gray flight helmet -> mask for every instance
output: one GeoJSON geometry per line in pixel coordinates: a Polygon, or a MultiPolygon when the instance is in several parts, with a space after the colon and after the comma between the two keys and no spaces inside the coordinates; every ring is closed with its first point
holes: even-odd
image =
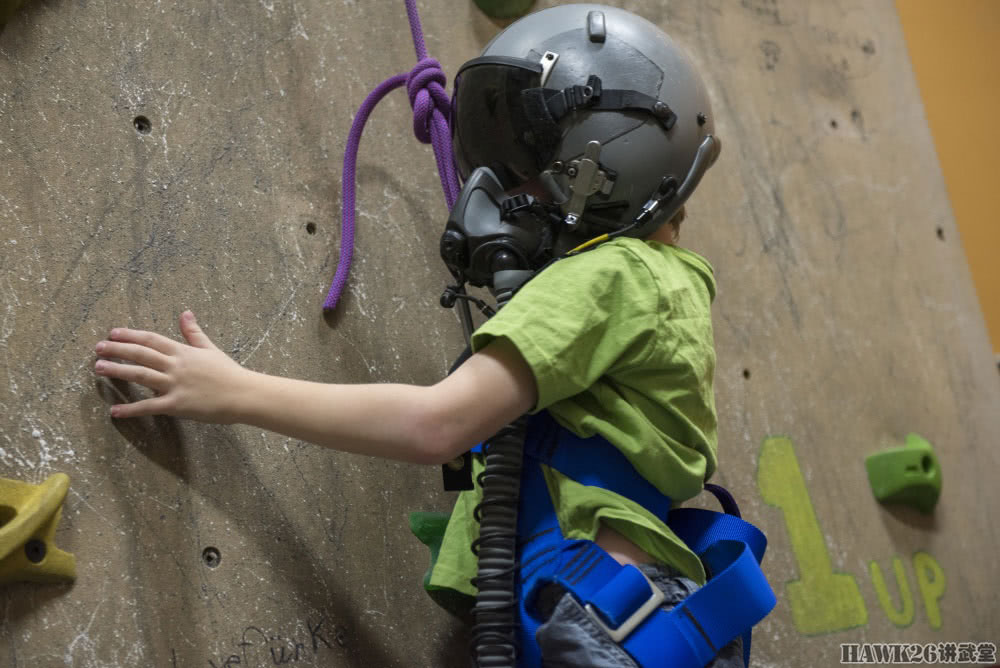
{"type": "Polygon", "coordinates": [[[718,156],[722,144],[714,134],[714,120],[705,86],[690,60],[669,36],[652,23],[625,10],[593,3],[555,6],[523,17],[496,36],[478,57],[462,66],[457,77],[452,120],[456,162],[464,180],[476,167],[490,167],[508,190],[536,179],[552,196],[574,236],[610,232],[634,225],[626,234],[644,238],[677,213],[718,156]]]}

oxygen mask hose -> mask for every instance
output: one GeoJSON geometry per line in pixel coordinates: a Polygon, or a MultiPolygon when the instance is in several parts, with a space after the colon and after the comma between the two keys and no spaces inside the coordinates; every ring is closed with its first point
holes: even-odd
{"type": "Polygon", "coordinates": [[[483,492],[483,501],[476,507],[475,516],[480,522],[480,535],[471,548],[478,557],[478,575],[472,582],[478,589],[473,615],[474,621],[471,644],[476,666],[480,668],[515,668],[517,660],[517,619],[518,615],[516,533],[524,441],[528,417],[524,415],[505,427],[485,444],[485,470],[476,478],[483,492]]]}
{"type": "MultiPolygon", "coordinates": [[[[518,641],[517,526],[523,452],[528,420],[526,413],[502,429],[484,444],[485,468],[476,478],[482,490],[482,502],[475,507],[474,518],[481,523],[479,538],[470,546],[478,558],[478,572],[472,583],[479,591],[472,611],[474,622],[470,647],[477,668],[515,668],[519,651],[518,641]]],[[[507,271],[494,276],[494,293],[499,311],[512,297],[517,288],[529,279],[531,272],[507,271]]]]}

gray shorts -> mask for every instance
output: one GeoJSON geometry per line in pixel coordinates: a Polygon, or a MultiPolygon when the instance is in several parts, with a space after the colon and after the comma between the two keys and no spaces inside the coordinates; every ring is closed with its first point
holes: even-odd
{"type": "MultiPolygon", "coordinates": [[[[552,610],[547,621],[538,629],[536,636],[541,652],[544,668],[640,668],[627,652],[615,643],[595,624],[575,598],[561,590],[550,587],[539,594],[538,607],[545,614],[552,610]]],[[[669,610],[698,589],[698,585],[666,565],[648,564],[638,567],[666,594],[662,609],[669,610]]],[[[712,668],[744,668],[742,638],[738,637],[723,648],[708,666],[712,668]]]]}

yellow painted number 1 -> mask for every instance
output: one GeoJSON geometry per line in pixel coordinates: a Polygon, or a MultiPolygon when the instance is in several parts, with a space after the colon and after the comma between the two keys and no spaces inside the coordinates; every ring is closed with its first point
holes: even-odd
{"type": "MultiPolygon", "coordinates": [[[[765,502],[779,508],[783,513],[791,545],[798,567],[799,579],[788,582],[785,589],[796,629],[806,635],[824,634],[864,625],[868,622],[867,609],[856,579],[852,574],[834,572],[829,552],[816,515],[791,440],[782,437],[766,438],[761,450],[758,466],[758,487],[765,502]]],[[[905,627],[914,620],[914,599],[900,559],[894,556],[892,564],[901,606],[896,609],[881,569],[875,561],[870,562],[869,569],[878,602],[890,621],[898,627],[905,627]]],[[[945,578],[941,567],[933,557],[925,552],[916,552],[912,560],[918,586],[931,628],[940,629],[942,624],[939,600],[945,591],[945,578]]]]}
{"type": "Polygon", "coordinates": [[[758,485],[764,501],[782,510],[800,575],[799,580],[788,582],[786,588],[796,628],[806,635],[821,634],[867,624],[867,609],[854,575],[835,572],[791,442],[786,438],[769,438],[763,443],[758,466],[758,485]]]}

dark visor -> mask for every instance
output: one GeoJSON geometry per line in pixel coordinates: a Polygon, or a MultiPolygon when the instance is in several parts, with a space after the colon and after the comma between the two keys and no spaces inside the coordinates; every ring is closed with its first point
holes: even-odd
{"type": "Polygon", "coordinates": [[[503,57],[480,57],[467,62],[456,74],[452,113],[453,142],[455,155],[461,176],[464,180],[475,168],[483,166],[490,168],[497,176],[506,190],[518,186],[538,175],[550,157],[549,152],[538,145],[522,101],[522,91],[541,87],[542,64],[528,60],[503,57]]]}

